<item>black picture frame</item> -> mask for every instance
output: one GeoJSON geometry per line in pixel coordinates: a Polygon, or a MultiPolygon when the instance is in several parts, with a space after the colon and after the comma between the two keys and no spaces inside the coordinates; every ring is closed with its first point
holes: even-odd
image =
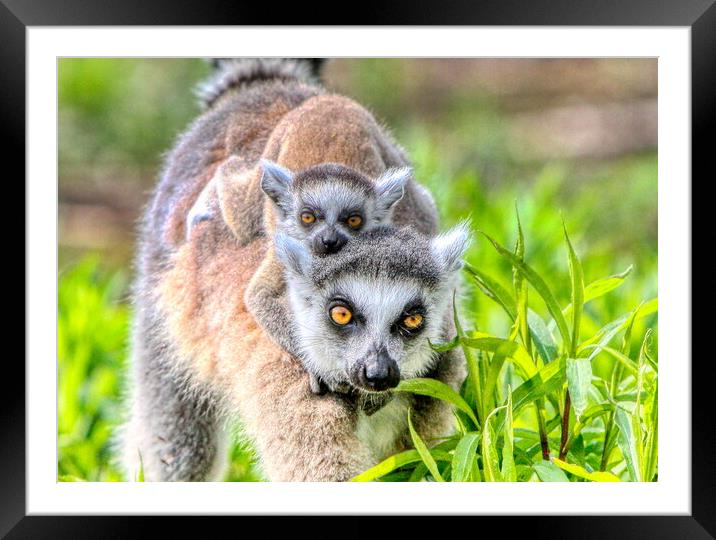
{"type": "MultiPolygon", "coordinates": [[[[336,24],[483,25],[658,26],[687,26],[691,28],[692,125],[692,177],[706,177],[710,147],[708,134],[714,130],[714,97],[716,93],[716,7],[713,0],[544,0],[458,1],[435,4],[419,0],[382,5],[378,2],[362,2],[349,19],[327,21],[315,16],[318,9],[306,10],[303,4],[261,7],[260,3],[231,3],[219,0],[125,0],[121,2],[102,0],[0,0],[0,98],[2,145],[6,166],[13,162],[16,176],[25,175],[25,70],[26,26],[139,25],[207,25],[296,24],[336,24]]],[[[692,358],[692,418],[691,493],[692,512],[690,516],[668,516],[510,517],[503,531],[533,537],[598,539],[609,538],[716,538],[716,432],[713,428],[714,408],[707,367],[711,357],[692,358]]],[[[25,407],[25,369],[16,357],[4,359],[5,380],[0,418],[2,423],[0,450],[0,536],[8,538],[122,538],[150,531],[147,517],[26,516],[25,407]]],[[[158,518],[163,535],[196,532],[204,538],[213,526],[206,517],[194,520],[158,518]]],[[[262,535],[284,524],[261,519],[262,535]]],[[[350,526],[339,530],[351,531],[353,535],[370,533],[372,528],[350,526]]],[[[685,367],[691,356],[691,343],[685,343],[683,360],[685,367]]],[[[7,183],[15,186],[19,198],[20,183],[9,178],[7,183]]],[[[462,530],[465,518],[461,518],[454,531],[462,530]]],[[[421,519],[411,519],[410,523],[423,527],[421,519]]]]}

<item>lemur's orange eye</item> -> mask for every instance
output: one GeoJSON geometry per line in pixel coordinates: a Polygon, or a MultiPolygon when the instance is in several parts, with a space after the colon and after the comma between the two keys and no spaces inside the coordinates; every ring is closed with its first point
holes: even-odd
{"type": "Polygon", "coordinates": [[[302,222],[306,224],[311,224],[315,222],[316,221],[316,217],[314,213],[307,211],[303,211],[305,212],[302,212],[300,217],[301,217],[302,222]]]}
{"type": "Polygon", "coordinates": [[[403,319],[403,324],[407,329],[414,330],[418,328],[422,325],[423,321],[423,315],[416,313],[415,314],[409,315],[403,319]]]}
{"type": "Polygon", "coordinates": [[[363,224],[363,220],[361,216],[359,215],[351,215],[347,220],[347,225],[353,229],[358,229],[363,224]]]}
{"type": "Polygon", "coordinates": [[[353,316],[352,312],[345,306],[341,305],[337,305],[330,309],[330,315],[333,321],[337,324],[341,326],[345,326],[352,320],[353,316]]]}

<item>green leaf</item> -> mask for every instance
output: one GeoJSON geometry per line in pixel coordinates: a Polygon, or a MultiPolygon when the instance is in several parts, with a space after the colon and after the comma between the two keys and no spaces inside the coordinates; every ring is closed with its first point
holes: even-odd
{"type": "Polygon", "coordinates": [[[478,269],[466,263],[464,269],[471,275],[482,292],[501,306],[513,321],[516,317],[516,303],[512,296],[500,283],[478,269]]]}
{"type": "MultiPolygon", "coordinates": [[[[637,367],[634,361],[619,351],[610,347],[605,346],[601,348],[601,352],[607,353],[617,360],[627,369],[634,375],[638,374],[637,373],[637,367]]],[[[583,350],[587,351],[596,348],[596,345],[591,345],[584,348],[583,350]]]]}
{"type": "Polygon", "coordinates": [[[446,401],[459,409],[469,416],[472,421],[473,421],[477,427],[479,423],[474,413],[470,407],[460,395],[448,385],[437,380],[428,378],[414,378],[401,381],[394,391],[401,392],[405,392],[432,397],[446,401]]]}
{"type": "Polygon", "coordinates": [[[427,472],[427,468],[424,463],[420,462],[415,468],[408,479],[408,482],[421,482],[427,472]]]}
{"type": "Polygon", "coordinates": [[[428,340],[430,346],[433,351],[441,353],[450,351],[460,346],[460,340],[459,336],[455,336],[454,338],[449,341],[445,342],[438,342],[434,343],[428,340]]]}
{"type": "Polygon", "coordinates": [[[553,458],[553,462],[561,469],[581,478],[596,482],[620,482],[620,478],[609,472],[590,472],[578,465],[574,464],[570,464],[557,458],[553,458]]]}
{"type": "MultiPolygon", "coordinates": [[[[513,287],[515,291],[515,297],[519,330],[523,345],[529,352],[531,349],[531,345],[527,314],[528,306],[528,290],[525,284],[525,279],[523,274],[513,267],[513,287]]],[[[515,207],[518,229],[518,234],[514,254],[519,261],[524,262],[524,237],[516,204],[515,207]]]]}
{"type": "Polygon", "coordinates": [[[58,477],[58,481],[61,482],[84,482],[87,480],[85,480],[73,475],[59,475],[58,477]]]}
{"type": "Polygon", "coordinates": [[[636,308],[637,315],[632,319],[634,312],[623,315],[603,327],[595,334],[590,338],[582,343],[578,348],[578,354],[582,351],[588,348],[592,351],[588,358],[592,359],[621,331],[628,327],[631,320],[638,320],[650,315],[658,310],[658,299],[652,299],[636,308]],[[593,348],[589,346],[596,344],[593,348]]]}
{"type": "Polygon", "coordinates": [[[514,441],[513,424],[512,395],[511,388],[508,387],[508,398],[506,408],[506,418],[504,424],[504,441],[502,451],[502,467],[501,471],[504,482],[515,482],[517,477],[514,456],[514,441]]]}
{"type": "Polygon", "coordinates": [[[558,354],[558,348],[550,331],[542,318],[529,308],[527,316],[528,318],[528,323],[532,337],[532,341],[535,345],[539,354],[542,358],[545,364],[554,360],[558,354]]]}
{"type": "MultiPolygon", "coordinates": [[[[419,452],[414,449],[410,449],[391,456],[373,467],[354,477],[351,481],[356,482],[366,482],[375,480],[388,474],[404,466],[414,463],[423,461],[419,452]]],[[[450,456],[445,452],[438,452],[434,450],[433,457],[439,461],[451,460],[450,456]]]]}
{"type": "Polygon", "coordinates": [[[479,430],[479,417],[482,410],[484,397],[482,394],[482,389],[485,381],[480,379],[480,367],[477,359],[471,350],[468,350],[460,340],[466,336],[462,326],[457,312],[456,291],[453,291],[453,316],[457,334],[456,338],[461,342],[468,370],[468,379],[471,385],[472,392],[477,412],[475,420],[475,428],[479,430]]]}
{"type": "Polygon", "coordinates": [[[563,226],[565,238],[568,249],[569,273],[570,271],[571,285],[572,321],[571,356],[576,358],[576,349],[579,339],[581,317],[584,301],[584,278],[581,263],[574,250],[568,235],[564,221],[563,226]]]}
{"type": "Polygon", "coordinates": [[[619,407],[617,407],[615,413],[615,423],[619,430],[617,441],[625,460],[630,476],[633,481],[641,481],[639,462],[637,454],[637,442],[634,436],[634,428],[631,415],[619,407]]]}
{"type": "Polygon", "coordinates": [[[408,414],[408,426],[412,441],[422,460],[436,481],[440,482],[444,482],[444,480],[440,474],[435,460],[427,447],[412,425],[411,412],[409,409],[408,414]]]}
{"type": "Polygon", "coordinates": [[[551,290],[544,280],[529,266],[485,233],[481,233],[489,240],[501,256],[509,261],[513,267],[517,269],[534,288],[544,301],[551,315],[556,323],[566,349],[571,350],[571,341],[568,327],[561,310],[551,290]]]}
{"type": "Polygon", "coordinates": [[[513,414],[517,415],[522,408],[549,393],[561,389],[565,379],[565,375],[564,362],[552,362],[541,368],[535,376],[523,383],[512,392],[513,410],[513,414]]]}
{"type": "Polygon", "coordinates": [[[568,478],[560,468],[550,461],[540,461],[532,465],[533,468],[542,482],[569,482],[568,478]]]}
{"type": "Polygon", "coordinates": [[[502,355],[513,360],[516,366],[520,368],[526,377],[532,377],[537,371],[535,364],[529,354],[521,344],[517,342],[505,339],[495,337],[489,334],[477,332],[473,333],[471,337],[465,337],[461,338],[461,342],[468,347],[502,355]]]}
{"type": "MultiPolygon", "coordinates": [[[[624,282],[627,276],[631,273],[633,266],[631,265],[624,271],[615,275],[597,280],[587,285],[584,289],[584,298],[583,303],[585,304],[608,293],[617,288],[624,282]]],[[[564,316],[566,317],[571,314],[572,308],[572,304],[569,304],[563,311],[564,316]]]]}
{"type": "Polygon", "coordinates": [[[586,286],[584,290],[584,301],[585,303],[602,296],[620,286],[633,269],[631,264],[627,269],[620,273],[609,277],[600,279],[593,282],[586,286]]]}
{"type": "Polygon", "coordinates": [[[503,480],[500,472],[497,450],[494,443],[495,438],[493,429],[490,420],[496,413],[506,407],[502,406],[495,409],[486,417],[482,432],[482,446],[483,468],[485,481],[490,482],[499,482],[503,480]]]}
{"type": "Polygon", "coordinates": [[[473,471],[474,464],[477,459],[476,453],[480,440],[480,433],[470,432],[465,435],[460,441],[454,451],[452,465],[452,482],[469,482],[473,471]]]}
{"type": "Polygon", "coordinates": [[[585,358],[579,359],[568,358],[566,361],[566,374],[568,389],[570,394],[572,406],[577,417],[579,419],[587,409],[588,403],[589,391],[591,387],[592,371],[591,361],[585,358]]]}

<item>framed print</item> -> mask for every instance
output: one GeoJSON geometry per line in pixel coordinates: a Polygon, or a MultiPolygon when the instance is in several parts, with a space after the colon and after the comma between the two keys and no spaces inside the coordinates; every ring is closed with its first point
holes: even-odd
{"type": "Polygon", "coordinates": [[[711,538],[716,527],[710,508],[714,493],[712,410],[703,360],[691,360],[691,176],[705,169],[705,135],[713,120],[715,9],[710,2],[665,3],[657,8],[634,2],[614,10],[581,2],[538,6],[457,4],[431,16],[414,5],[353,26],[256,26],[252,11],[238,18],[223,6],[152,4],[152,10],[76,2],[24,4],[2,0],[5,145],[26,176],[26,363],[10,383],[0,455],[4,498],[0,531],[10,538],[104,536],[120,527],[125,536],[146,525],[137,515],[367,515],[530,516],[509,522],[527,535],[711,538]]]}

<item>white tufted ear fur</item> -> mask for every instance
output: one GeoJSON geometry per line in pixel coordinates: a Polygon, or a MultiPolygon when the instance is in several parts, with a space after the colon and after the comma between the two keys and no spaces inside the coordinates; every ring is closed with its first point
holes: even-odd
{"type": "Polygon", "coordinates": [[[313,256],[303,243],[295,239],[284,233],[280,232],[274,236],[274,240],[276,255],[288,270],[300,276],[305,276],[313,260],[313,256]]]}
{"type": "Polygon", "coordinates": [[[261,181],[261,188],[285,214],[290,211],[291,197],[289,191],[290,187],[293,182],[293,173],[289,170],[272,161],[263,158],[260,163],[263,170],[263,175],[261,181]]]}
{"type": "Polygon", "coordinates": [[[443,268],[445,272],[451,273],[459,270],[462,266],[462,259],[470,243],[470,232],[469,223],[465,221],[459,224],[453,228],[435,237],[431,242],[432,252],[443,268]]]}
{"type": "Polygon", "coordinates": [[[376,181],[376,189],[378,197],[376,211],[381,222],[390,215],[389,210],[403,197],[406,184],[412,176],[412,169],[408,167],[390,169],[381,175],[376,181]]]}

